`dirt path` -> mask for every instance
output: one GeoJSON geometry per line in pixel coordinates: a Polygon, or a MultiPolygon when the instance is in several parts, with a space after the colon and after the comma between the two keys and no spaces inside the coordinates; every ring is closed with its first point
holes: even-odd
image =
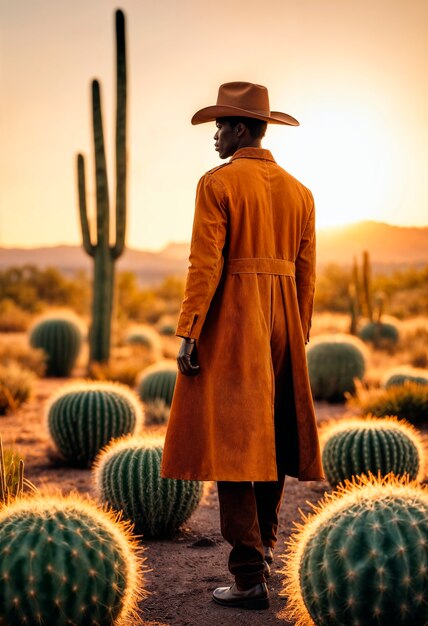
{"type": "MultiPolygon", "coordinates": [[[[177,537],[169,541],[143,541],[148,571],[145,576],[145,587],[151,594],[140,604],[145,625],[150,626],[189,625],[193,626],[250,625],[290,625],[279,615],[285,604],[285,599],[279,596],[282,576],[278,571],[283,564],[279,556],[283,551],[294,520],[300,520],[299,508],[307,512],[310,508],[306,501],[317,502],[329,488],[326,482],[303,483],[288,477],[280,520],[280,533],[269,585],[272,607],[266,611],[248,611],[219,607],[211,601],[211,592],[217,586],[231,584],[232,578],[227,569],[227,560],[229,548],[220,535],[218,505],[215,483],[207,483],[202,503],[177,537]],[[210,545],[194,546],[197,542],[210,545]]],[[[64,379],[45,379],[37,382],[33,397],[18,410],[16,414],[0,418],[0,430],[5,447],[14,445],[25,458],[26,476],[39,488],[60,489],[64,494],[74,490],[93,495],[91,471],[58,466],[52,458],[53,449],[44,424],[44,405],[49,396],[60,386],[64,384],[64,379]]],[[[340,407],[317,405],[317,413],[320,420],[340,415],[344,410],[340,407]]]]}

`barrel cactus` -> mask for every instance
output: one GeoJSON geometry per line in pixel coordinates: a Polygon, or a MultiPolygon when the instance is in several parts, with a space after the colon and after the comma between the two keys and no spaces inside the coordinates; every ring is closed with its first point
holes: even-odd
{"type": "Polygon", "coordinates": [[[168,323],[163,323],[163,324],[159,326],[159,332],[161,335],[168,336],[175,336],[176,328],[176,324],[168,323]]]}
{"type": "Polygon", "coordinates": [[[162,349],[161,339],[158,332],[152,327],[148,325],[141,325],[130,328],[125,337],[125,342],[132,345],[141,346],[157,354],[161,354],[162,349]]]}
{"type": "Polygon", "coordinates": [[[138,385],[138,392],[143,402],[147,403],[157,399],[162,399],[169,407],[171,404],[177,377],[177,366],[175,361],[165,359],[165,360],[148,367],[142,373],[138,385]]]}
{"type": "Polygon", "coordinates": [[[82,381],[84,382],[66,385],[49,399],[46,409],[46,414],[48,429],[51,436],[64,460],[73,465],[85,467],[90,466],[101,449],[109,443],[111,439],[118,438],[126,434],[134,433],[139,427],[142,422],[142,408],[138,398],[134,392],[126,386],[119,383],[96,381],[82,381]]]}
{"type": "Polygon", "coordinates": [[[31,347],[43,349],[47,355],[47,366],[46,375],[54,377],[65,377],[69,376],[75,364],[81,348],[82,342],[82,334],[79,326],[73,319],[54,317],[40,320],[31,330],[29,339],[31,347]]]}
{"type": "Polygon", "coordinates": [[[397,328],[394,324],[385,322],[369,322],[362,327],[359,332],[359,337],[364,341],[372,344],[376,347],[383,348],[393,347],[397,344],[399,337],[399,333],[397,328]]]}
{"type": "Polygon", "coordinates": [[[426,488],[390,478],[376,481],[373,477],[354,484],[349,483],[332,495],[327,495],[314,509],[314,513],[308,516],[291,538],[285,560],[285,582],[284,595],[288,596],[287,617],[295,626],[341,626],[345,625],[376,626],[422,625],[428,623],[428,492],[426,488]]]}
{"type": "Polygon", "coordinates": [[[46,624],[58,626],[125,625],[136,615],[136,602],[143,595],[141,591],[141,548],[137,548],[129,530],[129,524],[118,521],[117,517],[106,513],[88,501],[72,496],[66,498],[37,496],[16,501],[0,510],[0,624],[9,625],[32,624],[46,624]]]}
{"type": "Polygon", "coordinates": [[[365,371],[365,351],[364,346],[361,342],[350,336],[338,334],[334,335],[320,336],[308,347],[307,354],[308,369],[312,392],[315,399],[337,402],[344,401],[345,393],[352,393],[355,389],[355,379],[362,379],[365,371]]]}
{"type": "Polygon", "coordinates": [[[355,418],[342,421],[334,421],[322,427],[320,432],[323,445],[322,460],[324,469],[327,479],[332,486],[358,475],[371,473],[375,475],[379,474],[384,476],[392,472],[398,476],[406,475],[412,480],[416,479],[422,480],[424,476],[424,452],[422,440],[418,432],[409,424],[392,417],[381,419],[368,417],[364,419],[355,418]]]}
{"type": "Polygon", "coordinates": [[[126,437],[121,440],[112,443],[101,452],[96,462],[94,474],[97,492],[99,499],[114,509],[123,511],[125,517],[135,525],[135,531],[144,536],[154,538],[172,536],[195,510],[202,496],[203,485],[201,481],[166,479],[160,476],[162,453],[162,444],[160,440],[141,437],[126,437]]]}
{"type": "Polygon", "coordinates": [[[388,388],[394,386],[400,386],[407,382],[411,382],[423,385],[428,385],[428,372],[426,369],[401,366],[390,371],[385,374],[383,382],[383,387],[388,388]]]}

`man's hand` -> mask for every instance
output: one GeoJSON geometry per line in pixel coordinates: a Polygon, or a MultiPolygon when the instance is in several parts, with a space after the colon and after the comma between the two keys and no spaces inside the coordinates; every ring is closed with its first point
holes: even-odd
{"type": "Polygon", "coordinates": [[[200,368],[197,363],[197,359],[196,340],[189,338],[183,338],[182,341],[177,358],[178,367],[181,373],[188,376],[194,376],[198,374],[200,368]]]}

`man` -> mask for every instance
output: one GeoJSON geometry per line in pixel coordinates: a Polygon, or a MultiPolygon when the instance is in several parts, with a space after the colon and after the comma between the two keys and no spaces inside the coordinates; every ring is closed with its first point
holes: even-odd
{"type": "Polygon", "coordinates": [[[163,477],[217,481],[222,535],[232,545],[228,568],[235,578],[234,585],[215,589],[212,599],[221,605],[254,609],[268,608],[269,601],[266,579],[277,538],[278,516],[286,474],[305,480],[323,479],[314,412],[306,364],[305,342],[309,341],[315,278],[315,229],[314,204],[311,192],[278,165],[269,151],[260,147],[267,123],[298,126],[298,122],[288,114],[270,111],[267,88],[252,83],[234,82],[220,85],[217,104],[198,111],[192,118],[193,125],[216,120],[215,147],[222,159],[231,157],[230,161],[206,173],[198,183],[187,283],[176,333],[183,338],[178,357],[179,372],[164,447],[162,473],[163,477]]]}

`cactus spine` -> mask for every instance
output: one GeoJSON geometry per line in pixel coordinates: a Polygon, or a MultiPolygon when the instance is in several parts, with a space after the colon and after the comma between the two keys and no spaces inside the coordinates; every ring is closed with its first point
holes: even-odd
{"type": "Polygon", "coordinates": [[[115,260],[123,253],[125,242],[126,218],[126,107],[127,92],[126,73],[125,20],[123,12],[119,10],[115,13],[116,25],[116,88],[117,98],[116,121],[116,237],[114,245],[110,245],[109,225],[110,219],[110,210],[100,94],[100,86],[97,80],[92,81],[92,100],[93,132],[95,153],[97,221],[97,237],[96,244],[92,244],[86,202],[85,166],[83,154],[78,154],[77,161],[79,206],[84,250],[94,259],[92,322],[90,333],[90,362],[107,362],[110,354],[110,341],[113,300],[115,260]]]}
{"type": "Polygon", "coordinates": [[[102,511],[89,502],[75,496],[65,497],[40,497],[18,500],[0,511],[0,625],[41,624],[64,626],[112,625],[135,623],[129,621],[135,614],[136,603],[141,595],[140,588],[141,562],[140,553],[129,531],[129,525],[118,522],[117,517],[102,511]]]}
{"type": "Polygon", "coordinates": [[[115,383],[99,381],[68,385],[60,389],[58,393],[51,397],[46,408],[47,425],[50,434],[64,460],[73,465],[86,467],[90,466],[101,449],[109,443],[111,439],[135,432],[142,422],[142,410],[137,396],[126,386],[119,383],[115,383]]]}
{"type": "Polygon", "coordinates": [[[327,479],[333,487],[347,479],[351,481],[354,476],[374,474],[384,476],[392,472],[397,476],[407,476],[412,480],[417,479],[422,481],[424,473],[423,467],[424,451],[423,444],[417,431],[409,424],[391,417],[382,419],[368,417],[364,419],[350,419],[343,421],[335,421],[323,426],[321,431],[324,444],[322,454],[323,466],[327,479]]]}
{"type": "Polygon", "coordinates": [[[96,486],[99,499],[114,509],[123,511],[124,516],[134,524],[136,532],[152,538],[172,536],[195,510],[202,496],[203,483],[199,481],[169,479],[161,478],[160,473],[162,454],[162,444],[155,439],[151,441],[145,437],[132,437],[113,442],[97,458],[95,469],[96,486]]]}
{"type": "Polygon", "coordinates": [[[354,625],[367,626],[428,624],[428,553],[428,489],[389,478],[374,481],[373,477],[347,486],[328,496],[314,508],[314,514],[304,518],[304,522],[290,539],[288,552],[285,556],[285,571],[286,579],[284,593],[288,598],[287,617],[295,626],[325,625],[332,626],[354,625]]]}
{"type": "Polygon", "coordinates": [[[71,320],[63,318],[49,318],[39,321],[31,330],[29,339],[31,347],[43,349],[47,355],[47,365],[46,376],[66,377],[69,376],[74,366],[81,348],[82,340],[81,332],[77,324],[71,320]]]}

